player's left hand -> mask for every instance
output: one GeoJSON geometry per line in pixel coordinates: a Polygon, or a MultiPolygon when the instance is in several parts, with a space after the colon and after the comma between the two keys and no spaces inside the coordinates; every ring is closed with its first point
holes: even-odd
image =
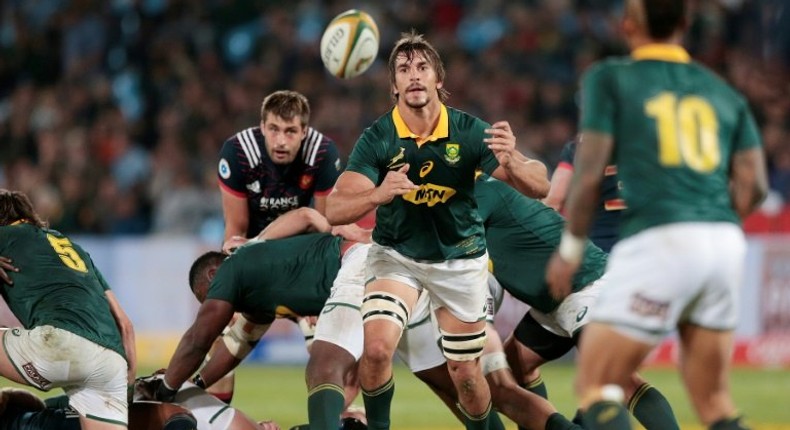
{"type": "Polygon", "coordinates": [[[8,274],[8,272],[19,272],[19,269],[13,265],[11,259],[0,255],[0,281],[8,285],[13,285],[13,281],[8,274]]]}
{"type": "Polygon", "coordinates": [[[551,296],[557,300],[562,300],[572,292],[572,279],[579,266],[579,263],[572,263],[565,260],[560,256],[558,252],[554,252],[548,264],[546,274],[546,280],[549,286],[551,296]]]}
{"type": "Polygon", "coordinates": [[[490,137],[482,139],[494,153],[501,166],[507,167],[515,156],[513,153],[516,149],[516,139],[513,133],[509,122],[505,121],[498,121],[485,131],[490,137]]]}
{"type": "Polygon", "coordinates": [[[330,233],[335,236],[340,236],[347,240],[356,242],[367,243],[371,243],[371,234],[372,230],[365,229],[354,223],[343,225],[333,226],[330,233]]]}

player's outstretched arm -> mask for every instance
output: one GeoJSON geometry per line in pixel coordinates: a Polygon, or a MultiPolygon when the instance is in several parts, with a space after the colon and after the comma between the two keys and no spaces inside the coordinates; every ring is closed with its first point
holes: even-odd
{"type": "Polygon", "coordinates": [[[135,380],[137,366],[135,334],[132,322],[124,311],[114,294],[111,290],[105,290],[105,294],[110,306],[111,313],[115,319],[121,333],[122,340],[128,363],[128,373],[127,378],[128,384],[133,384],[135,380]]]}
{"type": "Polygon", "coordinates": [[[203,303],[194,322],[181,339],[165,373],[163,394],[172,395],[170,399],[157,397],[157,400],[164,400],[171,401],[177,389],[195,372],[203,361],[214,341],[222,332],[233,316],[233,308],[231,303],[215,299],[207,299],[203,303]]]}
{"type": "Polygon", "coordinates": [[[326,212],[328,221],[332,225],[338,225],[349,224],[357,221],[379,206],[390,202],[397,196],[406,194],[418,188],[415,184],[410,181],[407,175],[409,165],[405,164],[398,169],[389,171],[382,182],[378,187],[367,177],[359,173],[351,171],[346,171],[340,175],[334,189],[327,198],[327,205],[326,212]]]}
{"type": "Polygon", "coordinates": [[[280,216],[267,226],[255,239],[266,240],[283,238],[309,232],[330,232],[332,227],[324,216],[320,212],[315,209],[307,207],[302,207],[290,211],[280,216]]]}

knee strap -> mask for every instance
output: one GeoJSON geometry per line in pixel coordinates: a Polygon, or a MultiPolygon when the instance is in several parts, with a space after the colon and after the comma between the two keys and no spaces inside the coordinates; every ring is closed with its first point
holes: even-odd
{"type": "Polygon", "coordinates": [[[441,341],[443,353],[448,360],[459,361],[472,361],[481,356],[486,340],[486,336],[485,327],[477,332],[462,334],[453,334],[440,330],[442,336],[441,341]]]}
{"type": "Polygon", "coordinates": [[[382,319],[388,320],[398,325],[402,330],[409,321],[409,311],[404,301],[399,297],[390,293],[378,291],[365,294],[361,308],[363,323],[371,320],[382,319]]]}
{"type": "Polygon", "coordinates": [[[510,368],[506,357],[505,353],[500,351],[486,354],[481,356],[481,364],[483,375],[486,376],[491,373],[498,370],[510,368]]]}

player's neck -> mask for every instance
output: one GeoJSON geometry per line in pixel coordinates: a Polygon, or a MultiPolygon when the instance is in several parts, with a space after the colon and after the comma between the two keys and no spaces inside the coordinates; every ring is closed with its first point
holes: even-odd
{"type": "Polygon", "coordinates": [[[655,39],[643,34],[634,35],[629,39],[628,43],[631,52],[639,48],[649,45],[661,44],[666,45],[673,45],[682,47],[682,33],[676,32],[674,35],[666,39],[655,39]]]}
{"type": "Polygon", "coordinates": [[[424,137],[431,135],[437,127],[441,111],[441,102],[436,98],[421,108],[412,108],[402,101],[398,101],[398,109],[402,119],[412,133],[419,136],[424,137]]]}

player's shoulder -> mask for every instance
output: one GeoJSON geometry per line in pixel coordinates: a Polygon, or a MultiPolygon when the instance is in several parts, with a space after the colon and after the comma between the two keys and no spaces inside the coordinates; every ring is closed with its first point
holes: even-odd
{"type": "Polygon", "coordinates": [[[721,76],[713,70],[703,64],[693,60],[689,65],[698,78],[713,90],[722,94],[734,101],[740,105],[747,105],[746,99],[740,92],[731,85],[721,76]]]}
{"type": "Polygon", "coordinates": [[[455,129],[460,131],[479,130],[490,127],[489,123],[474,115],[460,109],[448,106],[446,106],[449,121],[451,129],[455,129]]]}
{"type": "Polygon", "coordinates": [[[223,145],[241,146],[244,145],[262,145],[264,142],[264,136],[259,126],[253,126],[238,131],[226,139],[223,145]]]}

